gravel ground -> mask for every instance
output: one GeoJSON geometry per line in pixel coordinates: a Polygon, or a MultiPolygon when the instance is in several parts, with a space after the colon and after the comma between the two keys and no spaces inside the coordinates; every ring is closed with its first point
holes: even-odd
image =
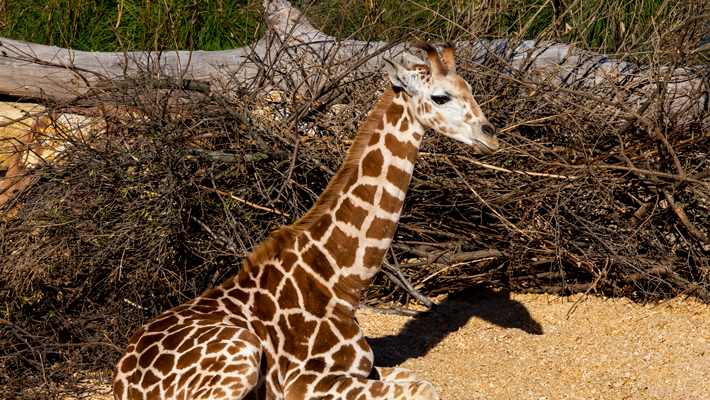
{"type": "MultiPolygon", "coordinates": [[[[488,290],[482,290],[453,299],[440,298],[438,312],[428,317],[414,318],[381,314],[368,310],[359,310],[357,317],[375,353],[376,365],[409,367],[421,378],[431,382],[444,400],[495,399],[669,399],[710,399],[710,308],[703,304],[677,299],[655,305],[642,306],[625,299],[573,296],[524,295],[488,290]],[[575,311],[565,317],[576,303],[575,311]]],[[[97,388],[102,394],[92,399],[110,399],[110,386],[104,384],[97,388]]]]}
{"type": "Polygon", "coordinates": [[[642,306],[625,299],[574,296],[565,298],[559,296],[514,294],[487,290],[441,302],[438,314],[418,319],[380,314],[367,310],[358,312],[358,319],[375,352],[376,365],[391,366],[397,365],[412,369],[422,379],[430,381],[445,400],[489,399],[710,399],[710,308],[702,304],[677,299],[657,305],[642,306]],[[565,317],[576,302],[574,312],[565,317]]]}

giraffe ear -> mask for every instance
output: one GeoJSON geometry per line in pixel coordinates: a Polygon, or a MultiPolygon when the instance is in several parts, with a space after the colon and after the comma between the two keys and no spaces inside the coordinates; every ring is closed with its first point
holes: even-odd
{"type": "Polygon", "coordinates": [[[426,62],[415,56],[409,53],[404,52],[402,57],[403,59],[404,66],[409,69],[411,69],[417,66],[426,66],[426,62]]]}
{"type": "Polygon", "coordinates": [[[403,89],[407,94],[411,95],[416,92],[417,86],[417,75],[413,74],[406,68],[392,60],[387,59],[383,59],[385,62],[385,68],[392,85],[399,88],[403,89]]]}

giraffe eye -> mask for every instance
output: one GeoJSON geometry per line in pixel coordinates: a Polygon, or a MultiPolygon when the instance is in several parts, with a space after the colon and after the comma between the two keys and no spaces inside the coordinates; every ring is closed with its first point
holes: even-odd
{"type": "Polygon", "coordinates": [[[431,97],[432,101],[436,103],[437,104],[442,105],[450,101],[450,97],[445,95],[441,95],[435,96],[437,95],[432,95],[431,97]]]}

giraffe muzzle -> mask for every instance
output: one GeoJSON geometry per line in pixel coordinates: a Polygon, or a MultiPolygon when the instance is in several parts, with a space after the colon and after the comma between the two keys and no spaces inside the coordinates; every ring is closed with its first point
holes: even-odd
{"type": "Polygon", "coordinates": [[[497,128],[492,124],[487,122],[479,127],[480,134],[475,135],[472,139],[472,146],[476,149],[476,153],[484,155],[487,154],[491,154],[497,151],[499,147],[499,142],[497,136],[497,128]]]}

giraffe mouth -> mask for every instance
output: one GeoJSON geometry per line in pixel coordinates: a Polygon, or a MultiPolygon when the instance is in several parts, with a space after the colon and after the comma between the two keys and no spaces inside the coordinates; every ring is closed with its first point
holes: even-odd
{"type": "Polygon", "coordinates": [[[494,148],[479,140],[475,139],[473,139],[471,144],[478,149],[481,154],[491,154],[497,151],[498,147],[496,144],[495,148],[494,148]]]}
{"type": "Polygon", "coordinates": [[[464,129],[461,135],[447,135],[474,148],[477,154],[485,155],[495,153],[499,147],[499,142],[495,130],[491,124],[486,122],[482,124],[474,124],[468,123],[464,124],[470,129],[464,129]],[[486,129],[487,125],[493,128],[491,129],[486,129]]]}

